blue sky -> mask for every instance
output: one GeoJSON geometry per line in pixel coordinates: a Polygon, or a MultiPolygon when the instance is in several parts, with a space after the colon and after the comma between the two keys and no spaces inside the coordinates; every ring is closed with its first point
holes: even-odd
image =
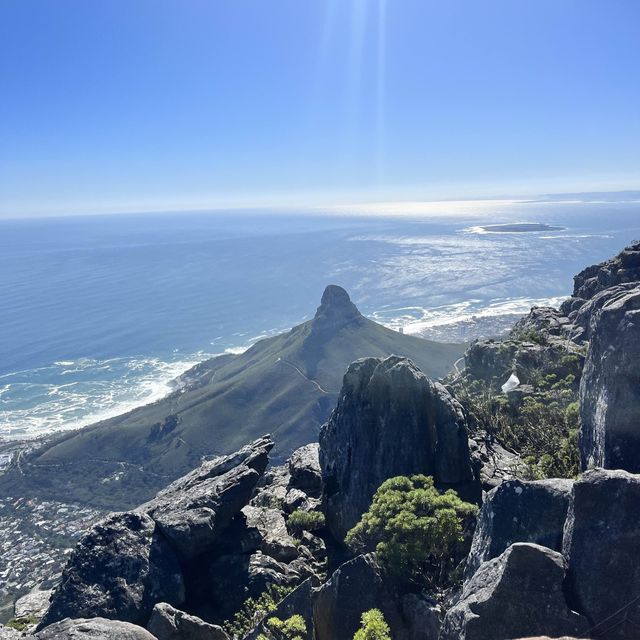
{"type": "Polygon", "coordinates": [[[512,196],[546,192],[640,188],[640,3],[636,0],[174,0],[3,0],[0,5],[0,216],[267,205],[323,205],[342,202],[512,196]]]}

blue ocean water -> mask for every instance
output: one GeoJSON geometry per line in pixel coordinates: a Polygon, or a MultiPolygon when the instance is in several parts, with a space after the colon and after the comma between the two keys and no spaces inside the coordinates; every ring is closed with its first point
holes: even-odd
{"type": "Polygon", "coordinates": [[[174,376],[210,355],[245,347],[260,337],[277,333],[312,316],[326,283],[344,285],[363,313],[388,325],[419,334],[433,325],[443,326],[458,319],[524,312],[532,303],[553,302],[570,293],[573,274],[590,264],[611,256],[640,234],[640,203],[563,203],[497,203],[448,211],[447,206],[431,217],[306,215],[278,213],[187,213],[102,216],[0,221],[0,437],[23,437],[87,424],[165,395],[174,376]],[[518,221],[545,222],[563,229],[526,233],[478,233],[478,225],[518,221]]]}

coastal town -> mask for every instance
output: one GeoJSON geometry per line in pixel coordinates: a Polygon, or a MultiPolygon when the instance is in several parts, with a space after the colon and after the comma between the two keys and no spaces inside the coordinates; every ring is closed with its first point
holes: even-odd
{"type": "Polygon", "coordinates": [[[47,500],[31,499],[24,497],[0,497],[0,622],[13,617],[13,605],[17,598],[35,589],[50,589],[57,583],[68,556],[79,538],[102,515],[101,511],[86,507],[47,500]]]}

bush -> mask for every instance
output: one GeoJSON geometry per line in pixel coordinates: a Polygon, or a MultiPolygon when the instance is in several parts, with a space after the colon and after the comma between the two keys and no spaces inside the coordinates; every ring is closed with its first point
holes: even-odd
{"type": "Polygon", "coordinates": [[[14,629],[18,631],[24,631],[26,628],[39,622],[38,618],[32,615],[14,618],[8,621],[5,625],[8,628],[14,629]]]}
{"type": "Polygon", "coordinates": [[[317,531],[325,526],[325,517],[323,513],[319,512],[309,512],[301,510],[296,510],[287,518],[287,526],[290,532],[296,535],[300,535],[304,531],[317,531]]]}
{"type": "Polygon", "coordinates": [[[387,570],[401,579],[422,587],[446,586],[450,583],[456,560],[461,558],[465,532],[470,530],[478,511],[477,506],[462,501],[454,490],[449,490],[442,494],[435,488],[433,478],[420,475],[409,477],[399,476],[386,480],[376,492],[371,505],[358,524],[349,531],[345,541],[352,551],[359,553],[368,550],[374,550],[387,570]]]}
{"type": "Polygon", "coordinates": [[[267,620],[265,624],[269,635],[260,634],[256,640],[303,640],[307,633],[306,624],[302,616],[296,614],[284,621],[276,617],[272,617],[267,620]]]}
{"type": "Polygon", "coordinates": [[[248,598],[244,603],[240,611],[235,614],[232,620],[226,621],[223,625],[224,629],[229,636],[235,639],[239,639],[243,638],[252,630],[269,614],[276,610],[277,605],[293,588],[272,585],[256,599],[252,598],[248,598]]]}
{"type": "Polygon", "coordinates": [[[361,627],[354,636],[353,640],[391,640],[390,631],[389,627],[384,619],[382,612],[376,608],[363,613],[361,619],[361,627]]]}

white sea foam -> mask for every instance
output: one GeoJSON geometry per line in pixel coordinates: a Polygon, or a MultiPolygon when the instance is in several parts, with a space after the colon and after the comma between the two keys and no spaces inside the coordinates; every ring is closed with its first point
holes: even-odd
{"type": "Polygon", "coordinates": [[[525,315],[534,306],[559,306],[566,297],[530,298],[505,298],[491,300],[488,304],[476,299],[472,299],[455,304],[445,305],[431,309],[427,309],[419,306],[412,307],[390,308],[374,313],[373,318],[391,328],[395,330],[402,330],[404,334],[421,335],[425,330],[465,322],[475,322],[479,320],[499,317],[525,315]]]}
{"type": "Polygon", "coordinates": [[[52,432],[77,428],[116,416],[132,409],[161,399],[175,388],[174,380],[190,368],[213,354],[197,353],[169,362],[154,358],[114,358],[106,360],[81,359],[73,361],[59,361],[50,366],[1,376],[5,382],[0,388],[0,435],[5,438],[33,438],[52,432]]]}

